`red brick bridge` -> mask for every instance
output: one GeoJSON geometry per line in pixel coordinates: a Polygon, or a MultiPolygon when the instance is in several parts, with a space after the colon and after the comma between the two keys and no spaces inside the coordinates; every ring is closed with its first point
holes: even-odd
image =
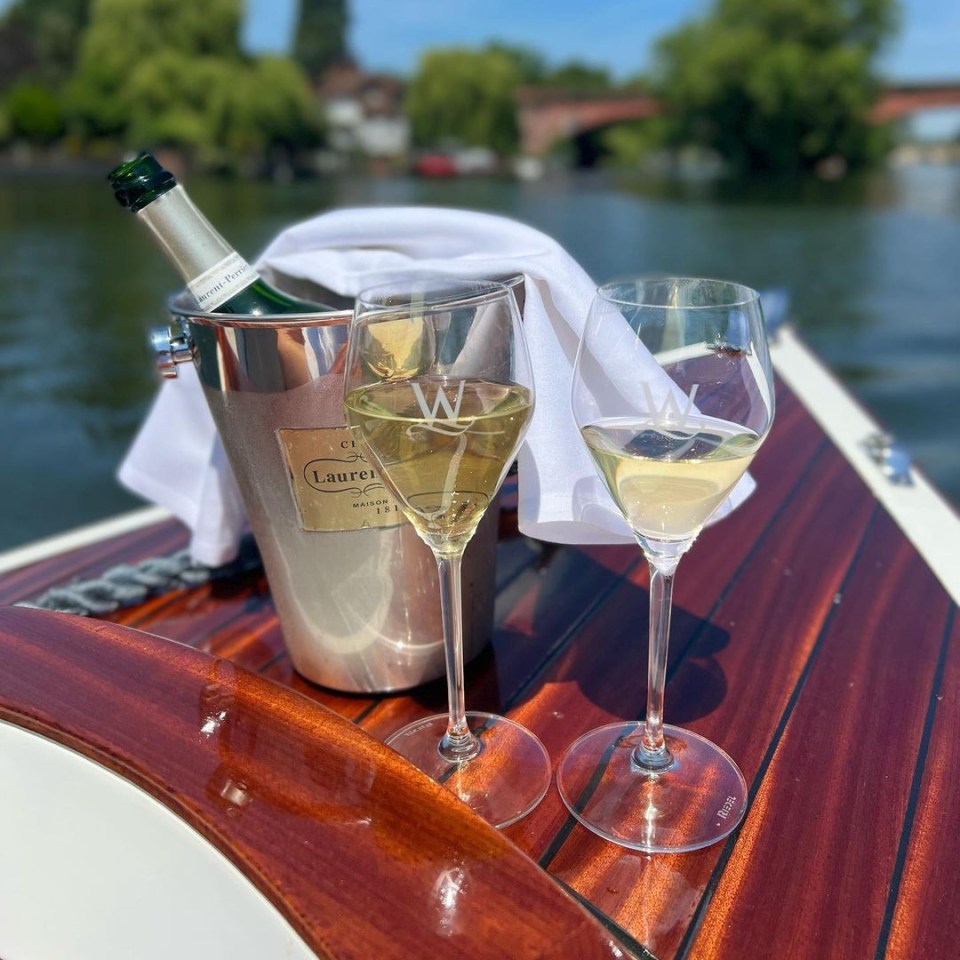
{"type": "MultiPolygon", "coordinates": [[[[520,130],[522,152],[532,156],[542,156],[556,141],[571,139],[581,134],[624,121],[650,118],[660,112],[660,104],[655,98],[642,94],[613,94],[606,96],[573,96],[562,91],[527,87],[518,94],[518,122],[520,130]]],[[[869,119],[878,123],[898,119],[924,110],[947,107],[960,107],[960,81],[947,82],[906,82],[886,86],[872,109],[869,119]]]]}

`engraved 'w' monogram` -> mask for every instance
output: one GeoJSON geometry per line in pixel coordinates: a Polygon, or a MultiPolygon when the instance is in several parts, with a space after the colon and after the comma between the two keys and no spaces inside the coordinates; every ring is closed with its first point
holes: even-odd
{"type": "Polygon", "coordinates": [[[670,391],[662,398],[662,402],[658,405],[649,384],[645,381],[642,385],[648,410],[654,415],[656,423],[685,423],[693,407],[699,384],[694,384],[685,398],[685,402],[681,402],[676,391],[670,391]]]}
{"type": "Polygon", "coordinates": [[[413,383],[412,388],[425,422],[423,426],[427,429],[439,433],[451,436],[459,435],[469,429],[469,424],[465,424],[453,426],[449,421],[458,421],[464,393],[465,381],[460,380],[453,404],[449,399],[441,386],[437,386],[437,391],[431,408],[420,383],[413,383]],[[438,412],[442,409],[446,416],[442,418],[438,417],[438,412]],[[439,426],[437,421],[442,421],[445,425],[439,426]]]}
{"type": "Polygon", "coordinates": [[[438,387],[432,408],[430,408],[420,383],[413,383],[412,387],[422,414],[427,421],[431,423],[438,419],[437,414],[438,410],[441,406],[446,414],[446,419],[455,419],[459,417],[464,391],[465,381],[460,381],[455,401],[452,406],[442,387],[438,387]]]}

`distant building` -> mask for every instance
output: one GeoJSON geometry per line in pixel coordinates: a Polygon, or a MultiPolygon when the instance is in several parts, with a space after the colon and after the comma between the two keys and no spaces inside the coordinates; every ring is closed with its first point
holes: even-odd
{"type": "Polygon", "coordinates": [[[331,149],[343,154],[358,153],[376,159],[393,159],[403,157],[409,152],[411,140],[410,125],[403,112],[404,85],[398,78],[386,75],[365,73],[355,64],[348,63],[335,66],[326,71],[317,87],[317,93],[323,102],[328,131],[328,142],[331,149]]]}

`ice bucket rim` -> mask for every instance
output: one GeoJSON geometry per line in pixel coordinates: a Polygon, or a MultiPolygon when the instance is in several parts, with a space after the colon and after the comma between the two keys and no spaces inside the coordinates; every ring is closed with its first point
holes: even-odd
{"type": "MultiPolygon", "coordinates": [[[[253,316],[249,315],[214,313],[201,310],[187,289],[182,289],[169,295],[166,302],[168,310],[173,317],[211,327],[250,329],[313,327],[336,326],[352,323],[353,308],[331,309],[322,311],[287,314],[268,314],[253,316]]],[[[514,289],[522,310],[521,288],[526,278],[523,274],[515,274],[505,277],[477,278],[490,280],[514,289]]]]}
{"type": "Polygon", "coordinates": [[[188,291],[182,290],[167,297],[167,308],[174,317],[209,326],[223,328],[292,328],[308,326],[325,326],[349,324],[352,320],[352,309],[345,309],[287,314],[267,314],[254,316],[237,314],[211,313],[200,309],[188,291]]]}

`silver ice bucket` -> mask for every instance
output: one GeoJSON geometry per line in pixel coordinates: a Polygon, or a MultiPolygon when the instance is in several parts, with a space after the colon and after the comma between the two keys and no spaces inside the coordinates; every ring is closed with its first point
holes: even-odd
{"type": "MultiPolygon", "coordinates": [[[[176,376],[176,363],[192,360],[244,501],[294,668],[309,681],[342,691],[367,693],[406,689],[445,675],[436,562],[356,447],[345,424],[342,401],[342,370],[352,313],[346,301],[342,310],[256,319],[200,312],[188,293],[170,299],[171,329],[153,335],[160,368],[168,376],[176,376]]],[[[467,549],[463,565],[465,659],[475,657],[491,637],[493,617],[495,552],[499,512],[495,501],[467,549]]],[[[291,293],[330,303],[330,293],[302,287],[291,293]]]]}

